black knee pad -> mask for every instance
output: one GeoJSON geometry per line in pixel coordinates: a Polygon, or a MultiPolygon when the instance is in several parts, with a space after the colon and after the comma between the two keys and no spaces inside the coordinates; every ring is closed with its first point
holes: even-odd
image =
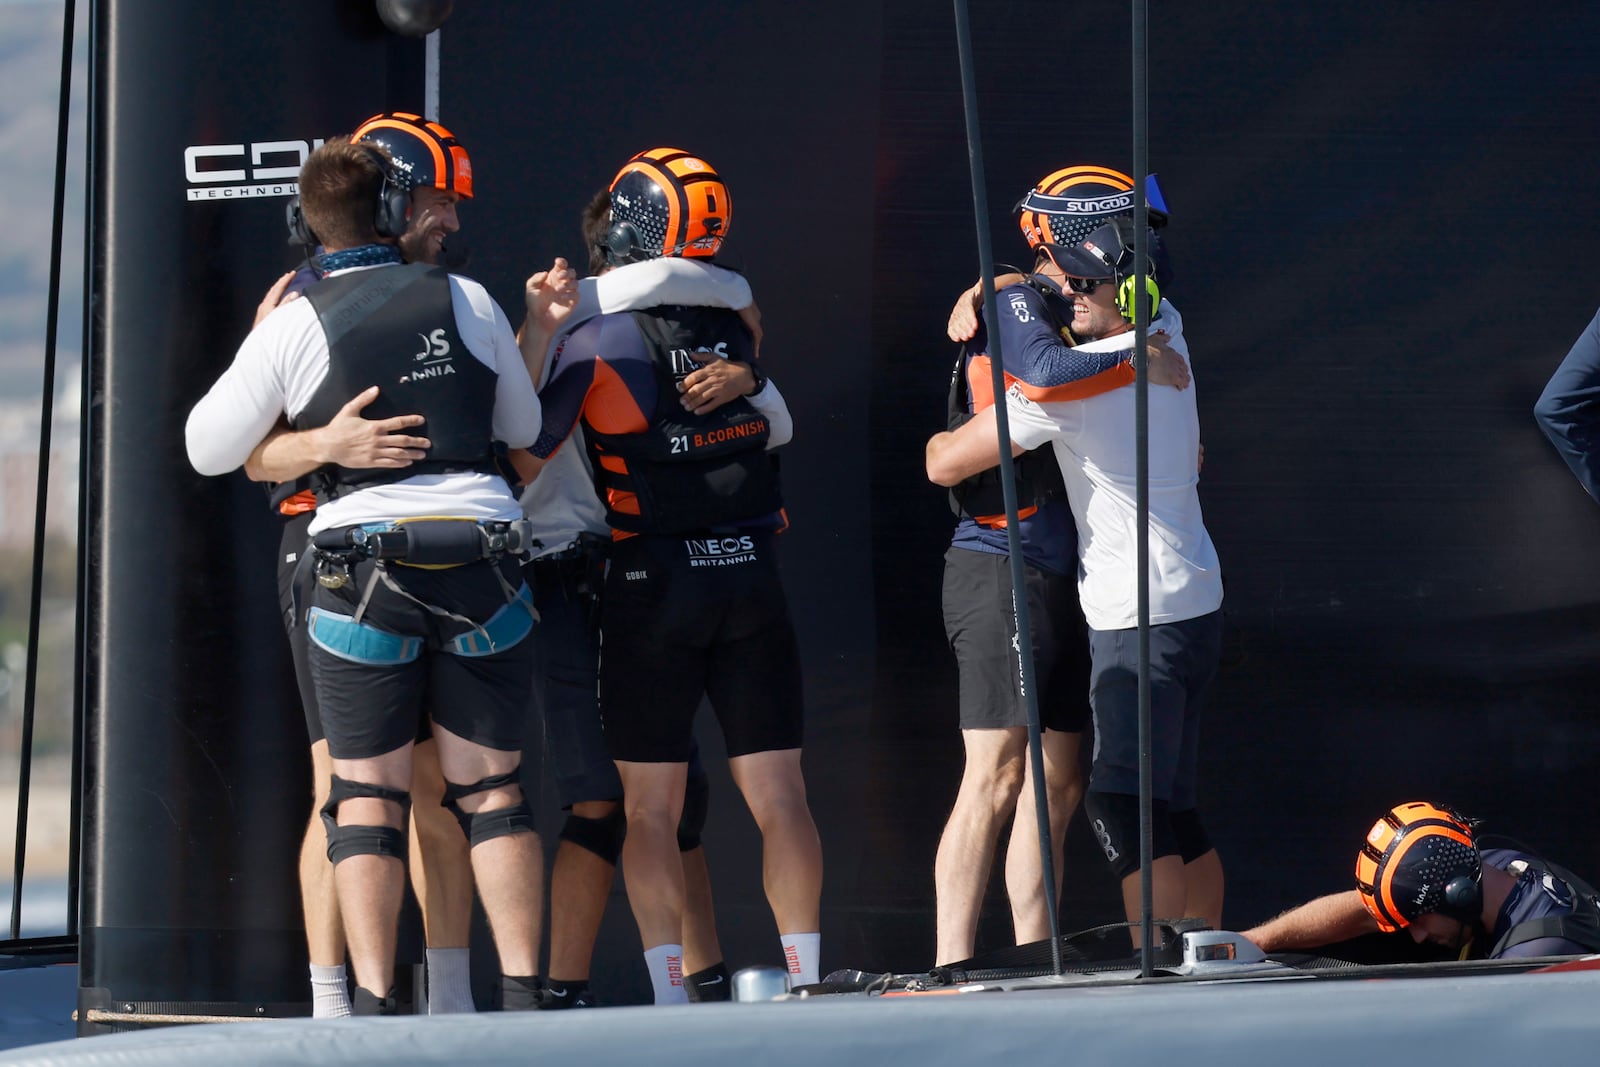
{"type": "MultiPolygon", "coordinates": [[[[1085,807],[1097,839],[1113,871],[1120,880],[1139,870],[1140,853],[1139,797],[1129,794],[1097,792],[1091,789],[1085,798],[1085,807]]],[[[1166,801],[1152,801],[1152,860],[1179,853],[1166,801]]]]}
{"type": "Polygon", "coordinates": [[[1185,864],[1190,863],[1209,852],[1213,848],[1196,809],[1190,809],[1183,811],[1170,812],[1170,823],[1177,849],[1185,864]]]}
{"type": "Polygon", "coordinates": [[[459,802],[463,798],[506,786],[519,784],[519,772],[514,770],[505,774],[487,777],[469,785],[459,785],[447,782],[442,804],[454,814],[471,846],[511,834],[535,832],[534,818],[525,796],[516,804],[505,808],[468,813],[461,808],[459,802]]]}
{"type": "Polygon", "coordinates": [[[359,825],[339,826],[337,822],[338,808],[344,800],[356,798],[371,798],[395,802],[402,807],[402,823],[409,813],[410,799],[408,791],[348,780],[333,774],[330,780],[329,798],[320,811],[326,834],[328,859],[335,864],[354,855],[377,855],[405,860],[407,855],[406,836],[402,829],[384,826],[359,825]]]}
{"type": "Polygon", "coordinates": [[[701,836],[707,818],[709,805],[709,779],[703,774],[689,776],[686,782],[683,808],[677,830],[677,839],[680,852],[689,852],[701,846],[701,836]]]}
{"type": "Polygon", "coordinates": [[[626,832],[626,817],[619,804],[609,815],[599,818],[591,818],[569,814],[559,834],[560,838],[588,851],[610,865],[615,866],[618,860],[626,832]]]}
{"type": "Polygon", "coordinates": [[[517,804],[506,808],[480,811],[470,816],[467,834],[470,846],[474,847],[487,841],[500,837],[515,834],[536,832],[535,820],[529,804],[525,799],[517,804]]]}

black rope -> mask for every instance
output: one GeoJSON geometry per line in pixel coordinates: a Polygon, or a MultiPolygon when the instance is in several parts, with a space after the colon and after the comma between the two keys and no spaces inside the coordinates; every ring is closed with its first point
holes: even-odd
{"type": "Polygon", "coordinates": [[[984,307],[985,322],[991,325],[987,331],[1000,457],[999,470],[1006,516],[1013,607],[1021,686],[1026,701],[1029,758],[1032,775],[1041,862],[1041,875],[1048,918],[1053,974],[1062,974],[1054,874],[1053,849],[1042,750],[1041,730],[1021,542],[1014,465],[1010,462],[1011,444],[1005,398],[1004,369],[999,331],[992,326],[999,321],[994,282],[994,274],[968,12],[965,0],[954,0],[955,16],[984,307]]]}
{"type": "Polygon", "coordinates": [[[26,849],[42,597],[45,533],[54,397],[58,308],[59,304],[67,145],[71,89],[74,4],[68,1],[64,7],[52,229],[36,493],[36,503],[18,786],[18,801],[10,923],[10,939],[20,939],[22,894],[26,849]]]}
{"type": "Polygon", "coordinates": [[[1134,325],[1137,545],[1138,673],[1138,708],[1141,929],[1140,976],[1148,979],[1153,973],[1153,943],[1152,897],[1153,891],[1152,740],[1150,671],[1149,538],[1149,477],[1147,337],[1151,312],[1147,295],[1148,254],[1148,210],[1144,175],[1148,174],[1147,0],[1132,0],[1132,117],[1135,251],[1133,287],[1134,325]]]}

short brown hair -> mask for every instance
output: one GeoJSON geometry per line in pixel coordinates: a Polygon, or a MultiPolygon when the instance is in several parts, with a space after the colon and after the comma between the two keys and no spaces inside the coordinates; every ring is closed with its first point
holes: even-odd
{"type": "Polygon", "coordinates": [[[588,268],[590,275],[597,275],[603,272],[609,264],[606,253],[611,222],[611,195],[609,189],[603,189],[594,195],[583,211],[581,223],[589,258],[588,268]]]}
{"type": "Polygon", "coordinates": [[[302,211],[306,222],[324,246],[331,249],[343,249],[376,242],[379,238],[374,226],[375,214],[388,166],[386,155],[380,146],[351,143],[347,136],[332,138],[311,153],[301,168],[298,181],[302,211]]]}

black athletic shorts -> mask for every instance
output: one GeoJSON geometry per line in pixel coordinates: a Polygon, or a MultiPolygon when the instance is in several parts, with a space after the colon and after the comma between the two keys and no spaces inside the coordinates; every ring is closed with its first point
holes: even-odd
{"type": "Polygon", "coordinates": [[[708,698],[720,724],[729,757],[801,747],[803,739],[802,679],[797,644],[775,558],[772,533],[735,533],[695,537],[637,536],[616,542],[605,586],[600,688],[602,718],[608,747],[613,759],[634,762],[687,762],[690,756],[693,718],[703,696],[708,698]]]}
{"type": "MultiPolygon", "coordinates": [[[[1011,594],[1010,564],[1008,556],[952,546],[946,553],[943,587],[943,609],[946,634],[959,666],[960,724],[962,729],[1025,727],[1028,719],[1013,644],[1015,624],[1011,594]]],[[[1089,722],[1089,655],[1087,634],[1074,578],[1024,564],[1041,725],[1046,729],[1075,733],[1083,731],[1089,722]]]]}
{"type": "Polygon", "coordinates": [[[311,672],[304,620],[311,603],[311,588],[315,584],[308,554],[310,541],[307,531],[315,512],[309,511],[292,517],[284,524],[278,557],[277,572],[280,607],[290,646],[297,684],[306,721],[309,743],[313,744],[324,739],[311,672]]]}
{"type": "Polygon", "coordinates": [[[377,581],[358,625],[352,619],[377,565],[369,560],[352,568],[352,580],[339,590],[315,584],[307,634],[317,700],[331,755],[338,759],[368,758],[391,752],[414,740],[428,719],[463,738],[503,752],[522,749],[533,668],[531,598],[516,560],[503,559],[434,570],[387,564],[388,574],[413,600],[377,581]],[[477,627],[432,611],[425,604],[476,622],[477,627]],[[521,595],[509,603],[506,586],[521,595]]]}
{"type": "MultiPolygon", "coordinates": [[[[1222,614],[1216,611],[1197,618],[1150,626],[1152,792],[1155,800],[1168,802],[1171,811],[1180,812],[1196,808],[1200,722],[1206,691],[1215,674],[1220,656],[1222,614]]],[[[1139,794],[1138,699],[1138,630],[1133,628],[1107,631],[1091,630],[1092,669],[1091,694],[1096,732],[1090,789],[1104,793],[1139,794]]]]}
{"type": "MultiPolygon", "coordinates": [[[[306,617],[312,602],[312,591],[316,584],[311,564],[308,529],[315,513],[310,511],[292,517],[285,523],[278,558],[278,587],[281,609],[291,651],[298,690],[306,723],[309,745],[325,740],[310,664],[306,617]]],[[[419,743],[432,739],[431,727],[425,718],[420,722],[415,740],[419,743]]]]}
{"type": "Polygon", "coordinates": [[[582,802],[618,800],[622,795],[621,782],[606,745],[598,710],[598,688],[600,601],[610,544],[585,543],[556,555],[537,558],[523,568],[533,587],[540,620],[534,634],[536,664],[532,703],[539,720],[529,728],[542,728],[545,750],[563,809],[582,802]]]}

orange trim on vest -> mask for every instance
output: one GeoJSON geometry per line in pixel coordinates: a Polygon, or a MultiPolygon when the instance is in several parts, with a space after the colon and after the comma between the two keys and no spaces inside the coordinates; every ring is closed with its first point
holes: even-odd
{"type": "Polygon", "coordinates": [[[313,490],[303,490],[281,502],[278,507],[279,512],[285,516],[292,517],[307,513],[315,510],[318,505],[313,490]]]}

